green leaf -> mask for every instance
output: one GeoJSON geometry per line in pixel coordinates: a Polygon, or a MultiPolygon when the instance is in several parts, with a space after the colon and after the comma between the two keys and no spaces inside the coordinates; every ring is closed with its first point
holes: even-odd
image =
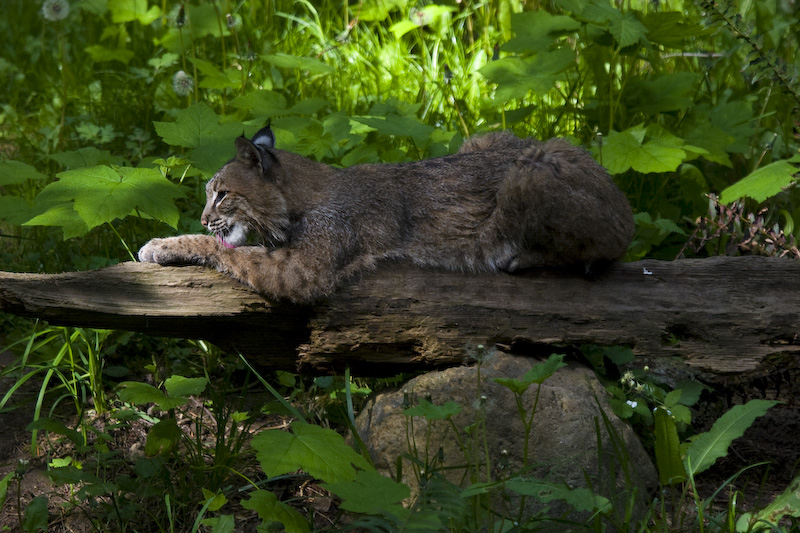
{"type": "Polygon", "coordinates": [[[69,439],[74,444],[81,446],[85,444],[85,439],[80,432],[67,427],[61,422],[54,419],[44,417],[33,421],[26,428],[26,430],[31,431],[38,430],[63,435],[69,439]]]}
{"type": "Polygon", "coordinates": [[[541,384],[555,373],[560,368],[567,366],[563,361],[565,354],[552,354],[548,359],[543,362],[535,364],[523,377],[523,380],[533,383],[541,384]]]}
{"type": "Polygon", "coordinates": [[[177,449],[179,443],[183,433],[177,425],[177,421],[172,417],[161,420],[148,430],[145,446],[145,454],[150,457],[168,455],[177,449]]]}
{"type": "Polygon", "coordinates": [[[136,405],[151,403],[155,403],[163,412],[180,406],[186,403],[187,399],[182,397],[170,398],[165,395],[162,391],[146,383],[128,381],[120,384],[121,389],[117,393],[120,400],[124,402],[136,405]]]}
{"type": "Polygon", "coordinates": [[[165,380],[164,386],[171,398],[182,397],[186,397],[201,394],[205,389],[208,383],[208,379],[204,377],[194,378],[188,378],[178,375],[173,375],[165,380]]]}
{"type": "Polygon", "coordinates": [[[262,55],[261,58],[275,66],[281,68],[290,68],[299,69],[314,74],[328,74],[334,72],[335,68],[314,58],[297,56],[280,53],[275,54],[262,55]]]}
{"type": "Polygon", "coordinates": [[[602,153],[602,163],[612,175],[624,172],[630,169],[643,173],[672,172],[686,159],[687,153],[676,145],[674,136],[663,136],[658,129],[646,129],[640,124],[622,132],[613,132],[603,140],[602,153]],[[652,131],[654,134],[649,140],[644,138],[652,131]]]}
{"type": "Polygon", "coordinates": [[[161,16],[161,10],[156,6],[151,6],[148,10],[147,0],[108,0],[108,6],[112,14],[112,21],[117,24],[128,22],[137,21],[144,25],[149,25],[161,16]]]}
{"type": "Polygon", "coordinates": [[[310,531],[309,525],[306,519],[291,507],[284,503],[279,501],[272,492],[264,490],[258,490],[250,494],[250,499],[241,501],[241,504],[244,508],[256,511],[261,519],[266,522],[278,522],[284,525],[286,533],[305,533],[310,531]]]}
{"type": "Polygon", "coordinates": [[[0,186],[10,185],[22,183],[27,180],[40,181],[48,178],[46,175],[39,172],[32,166],[18,161],[8,160],[0,160],[0,186]]]}
{"type": "Polygon", "coordinates": [[[796,476],[792,481],[784,492],[774,498],[771,503],[755,512],[744,513],[736,522],[736,531],[741,532],[756,531],[768,528],[779,531],[782,530],[779,525],[782,518],[789,516],[789,517],[800,518],[800,476],[796,476]]]}
{"type": "Polygon", "coordinates": [[[404,136],[411,137],[418,146],[423,147],[427,145],[435,128],[422,122],[415,116],[386,115],[381,117],[377,116],[354,116],[351,120],[370,126],[383,135],[396,136],[404,136]]]}
{"type": "Polygon", "coordinates": [[[199,84],[200,88],[217,89],[224,89],[241,86],[241,74],[231,70],[224,72],[221,70],[212,62],[197,58],[190,58],[192,62],[203,76],[199,84]]]}
{"type": "Polygon", "coordinates": [[[675,385],[677,389],[681,390],[681,397],[679,401],[680,404],[686,406],[693,406],[699,399],[701,394],[705,387],[702,383],[694,380],[682,380],[675,385]]]}
{"type": "Polygon", "coordinates": [[[628,82],[624,96],[624,100],[631,113],[639,113],[652,114],[682,110],[691,106],[701,78],[699,74],[687,72],[678,72],[661,75],[651,80],[632,79],[628,82]]]}
{"type": "Polygon", "coordinates": [[[610,22],[608,29],[621,48],[625,48],[638,42],[644,38],[649,30],[638,20],[635,14],[631,12],[621,13],[617,16],[614,16],[610,22]]]}
{"type": "Polygon", "coordinates": [[[203,103],[198,103],[179,113],[175,122],[153,122],[157,132],[167,144],[174,146],[180,146],[193,149],[189,154],[190,162],[207,175],[211,175],[234,154],[233,142],[236,137],[242,135],[244,128],[241,122],[229,122],[221,123],[220,118],[209,106],[203,103]]]}
{"type": "Polygon", "coordinates": [[[281,94],[277,92],[264,90],[255,90],[234,98],[229,104],[235,108],[251,112],[258,117],[271,117],[277,115],[287,113],[287,102],[285,97],[281,94]]]}
{"type": "Polygon", "coordinates": [[[517,395],[523,395],[532,383],[540,384],[555,373],[560,368],[567,365],[563,362],[564,354],[552,354],[545,362],[538,363],[531,367],[521,379],[511,378],[492,378],[493,381],[507,388],[517,395]]]}
{"type": "Polygon", "coordinates": [[[750,197],[759,203],[779,193],[795,181],[795,175],[799,170],[787,160],[781,160],[759,168],[741,180],[723,190],[720,195],[720,201],[725,204],[733,202],[744,196],[750,197]]]}
{"type": "Polygon", "coordinates": [[[7,473],[0,481],[0,509],[3,509],[6,501],[8,487],[10,480],[14,477],[15,473],[12,469],[12,471],[7,473]]]}
{"type": "Polygon", "coordinates": [[[528,58],[506,57],[488,63],[479,69],[480,73],[490,81],[497,84],[496,98],[500,101],[523,98],[531,92],[537,95],[543,95],[550,91],[556,82],[564,78],[564,72],[575,64],[575,52],[567,46],[553,50],[540,52],[528,58]]]}
{"type": "Polygon", "coordinates": [[[211,512],[216,512],[224,505],[228,502],[227,498],[225,497],[224,493],[220,492],[215,493],[205,488],[202,489],[203,499],[199,504],[203,505],[210,500],[207,510],[211,512]]]}
{"type": "Polygon", "coordinates": [[[522,496],[534,496],[540,501],[545,503],[555,500],[565,501],[578,511],[589,512],[607,512],[611,507],[609,500],[602,496],[594,494],[589,488],[580,488],[572,489],[564,483],[551,483],[533,479],[513,478],[505,482],[505,488],[522,496]]]}
{"type": "Polygon", "coordinates": [[[669,48],[683,49],[687,41],[710,33],[715,31],[713,27],[705,28],[701,25],[687,20],[683,13],[672,11],[651,11],[641,16],[641,21],[647,29],[647,38],[650,43],[659,44],[669,48]]]}
{"type": "MultiPolygon", "coordinates": [[[[74,203],[73,207],[89,229],[117,219],[121,219],[138,210],[173,227],[177,226],[179,214],[174,200],[184,196],[179,186],[171,182],[156,169],[123,167],[94,166],[89,168],[65,171],[58,174],[59,180],[48,185],[37,197],[37,203],[42,202],[57,205],[74,203]]],[[[50,216],[39,216],[25,223],[25,225],[64,225],[57,219],[50,216]]],[[[67,217],[66,222],[72,223],[71,219],[67,217]]]]}
{"type": "Polygon", "coordinates": [[[48,504],[48,498],[45,496],[37,496],[29,503],[25,509],[23,520],[21,526],[26,532],[47,531],[49,519],[48,504]]]}
{"type": "Polygon", "coordinates": [[[508,52],[530,52],[545,51],[554,44],[557,35],[575,32],[581,27],[581,23],[571,17],[563,15],[553,15],[543,9],[536,11],[529,11],[513,14],[511,19],[512,27],[516,37],[502,45],[502,50],[508,52]]]}
{"type": "Polygon", "coordinates": [[[83,220],[74,209],[73,203],[70,200],[65,203],[60,203],[51,201],[45,202],[40,202],[37,198],[37,203],[44,204],[45,208],[44,212],[26,221],[22,225],[58,226],[62,228],[63,238],[67,239],[84,235],[89,229],[83,220]],[[48,205],[52,205],[52,207],[45,207],[48,205]]]}
{"type": "Polygon", "coordinates": [[[127,65],[134,56],[134,51],[122,48],[110,48],[100,45],[93,45],[85,48],[85,50],[90,56],[92,60],[97,63],[114,61],[118,61],[127,65]]]}
{"type": "MultiPolygon", "coordinates": [[[[24,198],[16,196],[0,196],[0,219],[15,225],[21,225],[32,218],[36,213],[24,198]]],[[[86,225],[81,222],[84,229],[86,225]]]]}
{"type": "Polygon", "coordinates": [[[442,420],[447,419],[461,412],[461,407],[456,401],[449,401],[443,405],[439,406],[432,403],[429,400],[422,398],[416,406],[407,409],[402,413],[407,416],[419,416],[424,417],[428,420],[442,420]]]}
{"type": "Polygon", "coordinates": [[[95,147],[89,147],[82,148],[72,151],[60,152],[52,154],[48,157],[68,169],[91,167],[99,165],[109,165],[114,162],[110,151],[106,150],[101,150],[95,147]]]}
{"type": "Polygon", "coordinates": [[[410,496],[409,486],[397,482],[374,471],[359,471],[353,481],[322,484],[323,488],[331,492],[342,499],[341,508],[352,512],[370,514],[377,514],[383,510],[390,510],[394,507],[397,512],[403,507],[398,504],[410,496]]]}
{"type": "Polygon", "coordinates": [[[655,454],[660,483],[665,486],[681,482],[687,477],[680,455],[680,444],[675,423],[671,416],[664,408],[658,407],[654,411],[655,454]]]}
{"type": "Polygon", "coordinates": [[[719,458],[727,455],[728,448],[732,441],[742,435],[752,424],[756,418],[764,415],[767,410],[780,402],[755,399],[746,404],[734,406],[714,423],[710,430],[698,436],[691,444],[687,452],[684,462],[686,469],[696,475],[711,467],[719,458]]]}
{"type": "Polygon", "coordinates": [[[252,439],[252,446],[257,452],[257,457],[265,473],[271,477],[281,475],[301,469],[315,478],[332,483],[354,480],[356,472],[354,466],[365,470],[370,468],[368,462],[345,443],[343,437],[334,431],[314,425],[295,421],[292,425],[292,433],[275,430],[262,431],[252,439]]]}

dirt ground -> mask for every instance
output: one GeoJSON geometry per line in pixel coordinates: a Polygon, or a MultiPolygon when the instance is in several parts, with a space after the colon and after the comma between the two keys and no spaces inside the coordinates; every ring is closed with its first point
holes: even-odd
{"type": "MultiPolygon", "coordinates": [[[[753,398],[779,399],[784,402],[772,409],[749,429],[743,437],[734,442],[728,455],[698,479],[701,496],[708,497],[729,478],[744,467],[765,461],[770,464],[749,470],[720,492],[715,507],[723,510],[726,501],[734,491],[742,491],[736,501],[747,509],[762,506],[784,490],[800,471],[800,372],[794,371],[782,377],[781,387],[746,384],[704,398],[694,415],[698,429],[706,429],[732,404],[741,403],[753,398]]],[[[80,513],[63,511],[61,504],[66,501],[68,488],[55,488],[46,475],[47,457],[29,454],[31,434],[26,428],[33,418],[32,402],[38,390],[36,383],[31,383],[13,396],[20,407],[0,412],[0,479],[18,466],[20,461],[28,461],[21,479],[10,483],[6,503],[0,511],[0,531],[20,531],[18,509],[23,509],[37,495],[48,495],[50,499],[50,526],[48,531],[59,533],[82,533],[92,531],[91,523],[80,513]]],[[[144,446],[145,429],[133,427],[128,435],[119,435],[115,445],[129,450],[144,446]]],[[[325,514],[334,510],[324,494],[318,494],[322,506],[319,510],[320,519],[325,521],[325,514]]],[[[10,378],[0,378],[0,396],[6,392],[13,382],[10,378]]],[[[0,353],[0,369],[14,361],[10,353],[0,353]]],[[[257,521],[254,517],[251,523],[254,528],[257,521]]],[[[303,490],[316,490],[307,486],[303,490]]]]}

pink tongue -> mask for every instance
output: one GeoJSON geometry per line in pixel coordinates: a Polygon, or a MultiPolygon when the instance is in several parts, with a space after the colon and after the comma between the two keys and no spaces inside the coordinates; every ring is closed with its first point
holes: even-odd
{"type": "Polygon", "coordinates": [[[219,234],[216,235],[218,241],[224,246],[227,248],[232,249],[237,247],[225,241],[223,237],[219,234]]]}

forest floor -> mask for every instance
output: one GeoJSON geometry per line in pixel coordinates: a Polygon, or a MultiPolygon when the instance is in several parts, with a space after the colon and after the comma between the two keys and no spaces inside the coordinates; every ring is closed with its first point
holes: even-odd
{"type": "MultiPolygon", "coordinates": [[[[760,390],[759,395],[784,401],[754,423],[744,436],[734,442],[728,455],[699,477],[698,486],[701,497],[708,497],[741,469],[759,463],[768,463],[748,470],[719,492],[713,506],[715,510],[723,511],[731,495],[738,490],[737,503],[741,512],[762,507],[783,491],[800,470],[800,386],[799,373],[791,373],[795,381],[783,382],[782,389],[760,390]]],[[[28,461],[22,480],[10,482],[6,503],[0,511],[0,531],[20,531],[18,514],[36,496],[47,495],[50,502],[50,533],[82,533],[94,530],[83,513],[66,511],[72,488],[68,486],[55,487],[47,475],[47,448],[52,450],[55,440],[49,442],[45,433],[39,436],[39,456],[30,454],[31,433],[25,429],[33,419],[33,403],[39,386],[31,381],[15,393],[16,408],[0,411],[0,479],[16,468],[20,461],[28,461]]],[[[284,495],[300,496],[307,503],[313,500],[319,528],[333,521],[338,511],[334,501],[323,491],[307,481],[283,487],[284,495]]],[[[706,430],[726,410],[719,405],[731,402],[742,403],[729,396],[725,398],[712,398],[699,404],[694,413],[698,431],[706,430]]],[[[146,436],[145,428],[132,423],[126,432],[115,431],[112,445],[124,453],[134,449],[143,449],[146,436]]],[[[258,519],[242,521],[237,512],[237,531],[255,531],[258,519]]],[[[281,420],[271,417],[253,425],[252,432],[281,424],[281,420]]],[[[0,352],[0,370],[14,362],[13,354],[0,352]]],[[[10,377],[0,378],[0,396],[14,383],[10,377]]],[[[59,454],[70,454],[63,443],[57,443],[59,454]]]]}

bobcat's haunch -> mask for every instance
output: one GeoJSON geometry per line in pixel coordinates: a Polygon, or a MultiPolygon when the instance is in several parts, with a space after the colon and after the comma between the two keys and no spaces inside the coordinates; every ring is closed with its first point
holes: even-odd
{"type": "Polygon", "coordinates": [[[496,133],[469,138],[457,154],[402,164],[367,164],[338,169],[274,147],[274,136],[267,126],[250,139],[236,138],[236,155],[206,184],[207,202],[200,220],[216,236],[190,235],[151,240],[139,251],[139,260],[164,264],[196,264],[214,267],[268,296],[306,303],[334,290],[342,281],[384,259],[408,259],[421,266],[438,266],[461,271],[514,271],[527,268],[580,266],[588,272],[622,257],[633,237],[634,225],[630,205],[604,169],[583,150],[557,138],[543,143],[534,139],[521,139],[509,133],[496,133]]]}

